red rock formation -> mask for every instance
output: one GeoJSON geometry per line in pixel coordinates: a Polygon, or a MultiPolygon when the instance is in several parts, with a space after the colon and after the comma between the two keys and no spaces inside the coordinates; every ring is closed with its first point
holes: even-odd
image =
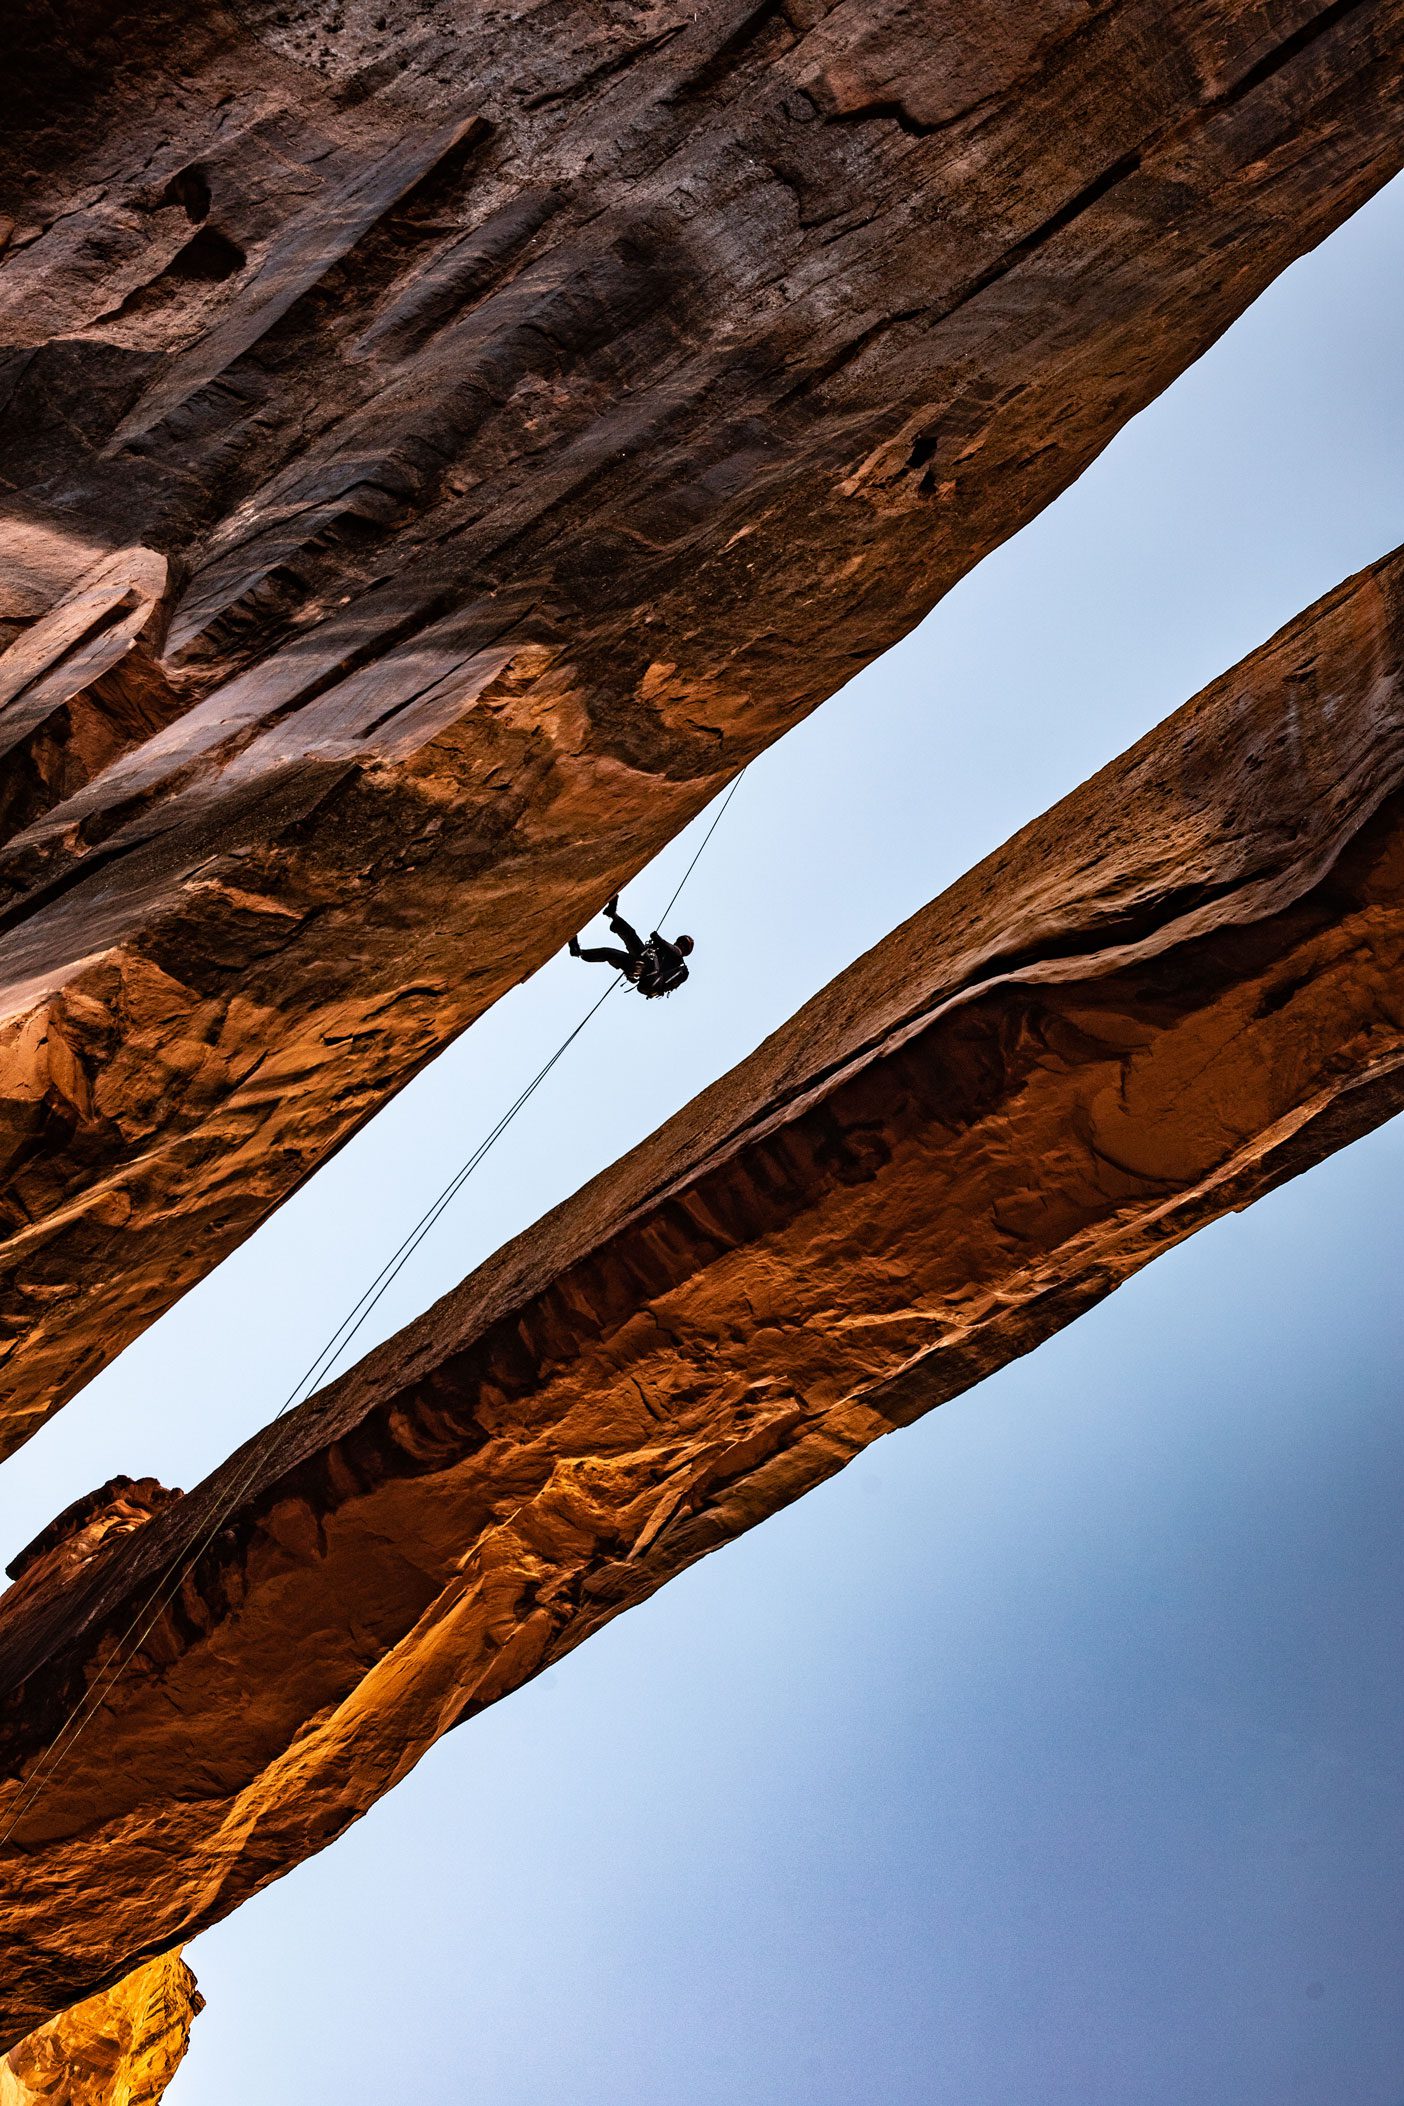
{"type": "Polygon", "coordinates": [[[825,1478],[861,1448],[1033,1347],[1169,1245],[1361,1134],[1404,1103],[1404,553],[1339,589],[859,961],[739,1068],[354,1371],[246,1446],[204,1486],[0,1618],[0,1831],[6,1826],[0,2039],[198,1930],[340,1832],[450,1727],[505,1694],[678,1571],[825,1478]],[[31,1799],[44,1751],[163,1579],[197,1541],[206,1547],[68,1758],[31,1799]]]}
{"type": "Polygon", "coordinates": [[[191,2024],[204,2006],[193,1974],[177,1952],[147,1963],[112,1989],[84,2001],[26,2037],[0,2061],[0,2106],[158,2106],[186,2053],[191,2024]]]}
{"type": "Polygon", "coordinates": [[[543,958],[747,759],[909,627],[958,576],[1052,497],[1295,256],[1319,239],[1401,165],[1404,0],[660,0],[648,7],[392,0],[14,0],[0,166],[8,245],[0,271],[0,527],[11,656],[0,661],[0,737],[11,735],[0,853],[0,1097],[5,1168],[0,1445],[12,1446],[230,1247],[449,1038],[543,958]]]}
{"type": "Polygon", "coordinates": [[[150,1477],[136,1480],[122,1474],[73,1502],[9,1563],[6,1572],[13,1584],[0,1598],[0,1624],[33,1595],[51,1590],[57,1583],[71,1579],[112,1537],[131,1533],[182,1496],[150,1477]]]}
{"type": "Polygon", "coordinates": [[[154,662],[162,637],[168,567],[162,556],[138,546],[100,560],[19,634],[0,658],[0,839],[20,834],[27,823],[91,780],[113,759],[162,727],[180,709],[174,693],[154,662]]]}

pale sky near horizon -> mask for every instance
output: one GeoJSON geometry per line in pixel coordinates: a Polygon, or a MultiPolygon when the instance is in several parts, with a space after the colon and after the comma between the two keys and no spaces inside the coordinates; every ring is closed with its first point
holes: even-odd
{"type": "MultiPolygon", "coordinates": [[[[862,1457],[832,1483],[688,1574],[439,1748],[350,1834],[189,1949],[208,2002],[169,2106],[336,2106],[367,2091],[400,2106],[1404,2106],[1404,1678],[1401,1667],[1404,1124],[1397,1122],[1250,1210],[1192,1238],[1040,1351],[862,1457]]],[[[692,984],[666,1006],[616,996],[482,1170],[365,1334],[383,1337],[743,1055],[854,956],[1330,587],[1404,540],[1404,178],[1286,275],[1046,513],[956,589],[916,632],[753,767],[688,890],[680,916],[699,941],[692,984]]],[[[599,991],[593,975],[562,956],[501,1004],[0,1472],[0,1560],[77,1495],[120,1469],[190,1485],[267,1417],[405,1228],[599,991]]],[[[691,853],[685,837],[625,897],[646,925],[691,853]]]]}

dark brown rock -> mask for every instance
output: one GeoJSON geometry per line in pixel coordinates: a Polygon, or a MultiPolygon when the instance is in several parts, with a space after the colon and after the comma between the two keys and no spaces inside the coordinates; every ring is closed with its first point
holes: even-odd
{"type": "Polygon", "coordinates": [[[651,6],[560,0],[496,11],[473,0],[239,0],[235,6],[20,0],[0,134],[0,487],[9,659],[0,659],[0,738],[14,734],[0,793],[0,1154],[3,1158],[0,1447],[11,1447],[236,1242],[422,1063],[551,951],[748,759],[907,629],[972,563],[1041,508],[1294,257],[1316,242],[1401,165],[1403,0],[661,0],[651,6]],[[125,595],[73,627],[116,578],[125,595]]]}
{"type": "Polygon", "coordinates": [[[46,1590],[72,1577],[112,1537],[133,1532],[182,1495],[149,1477],[136,1480],[122,1474],[76,1500],[11,1560],[5,1571],[14,1584],[0,1596],[0,1624],[38,1590],[46,1590]]]}
{"type": "Polygon", "coordinates": [[[860,960],[739,1068],[351,1373],[247,1445],[204,1486],[0,1621],[0,1824],[5,1827],[0,2039],[193,1933],[339,1833],[444,1733],[569,1651],[612,1616],[841,1467],[854,1453],[1035,1346],[1177,1240],[1360,1135],[1404,1103],[1404,553],[1343,586],[860,960]],[[49,1743],[86,1692],[107,1690],[90,1728],[31,1798],[49,1743]],[[204,1546],[118,1680],[121,1639],[196,1543],[204,1546]]]}

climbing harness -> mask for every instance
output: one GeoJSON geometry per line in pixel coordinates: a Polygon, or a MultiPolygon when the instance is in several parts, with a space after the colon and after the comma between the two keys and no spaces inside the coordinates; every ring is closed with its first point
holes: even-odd
{"type": "MultiPolygon", "coordinates": [[[[472,1175],[562,1058],[625,979],[617,975],[432,1202],[323,1347],[266,1426],[252,1439],[244,1466],[236,1472],[227,1493],[215,1500],[213,1517],[178,1548],[115,1646],[112,1658],[63,1723],[36,1768],[0,1836],[2,1848],[112,1692],[188,1574],[215,1539],[254,1480],[267,1455],[270,1436],[283,1419],[324,1381],[393,1283],[472,1175]]],[[[666,923],[746,775],[744,767],[732,782],[659,920],[666,923]]]]}

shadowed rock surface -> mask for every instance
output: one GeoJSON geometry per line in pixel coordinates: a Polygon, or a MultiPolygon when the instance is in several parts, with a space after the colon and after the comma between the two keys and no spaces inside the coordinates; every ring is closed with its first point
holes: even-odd
{"type": "Polygon", "coordinates": [[[0,1830],[6,1825],[0,2027],[12,2033],[196,1931],[339,1833],[450,1727],[503,1696],[672,1575],[820,1482],[862,1448],[1035,1346],[1171,1244],[1379,1123],[1404,1102],[1404,555],[1340,588],[860,960],[731,1074],[344,1378],[256,1438],[193,1494],[162,1509],[156,1487],[116,1482],[37,1540],[28,1592],[0,1598],[0,1830]],[[115,1686],[104,1663],[194,1543],[206,1546],[115,1686]],[[87,1690],[105,1693],[92,1725],[37,1794],[28,1789],[54,1734],[87,1690]]]}
{"type": "Polygon", "coordinates": [[[13,1446],[226,1252],[424,1061],[553,950],[748,759],[910,627],[963,572],[1052,497],[1285,266],[1365,200],[1404,160],[1404,0],[610,0],[557,0],[498,11],[471,0],[241,0],[234,6],[19,0],[0,94],[0,556],[0,830],[0,1451],[13,1446]]]}
{"type": "Polygon", "coordinates": [[[177,1951],[149,1962],[108,1991],[84,2001],[25,2038],[0,2061],[0,2106],[158,2106],[187,2051],[191,2024],[204,2006],[192,1972],[177,1951]]]}

